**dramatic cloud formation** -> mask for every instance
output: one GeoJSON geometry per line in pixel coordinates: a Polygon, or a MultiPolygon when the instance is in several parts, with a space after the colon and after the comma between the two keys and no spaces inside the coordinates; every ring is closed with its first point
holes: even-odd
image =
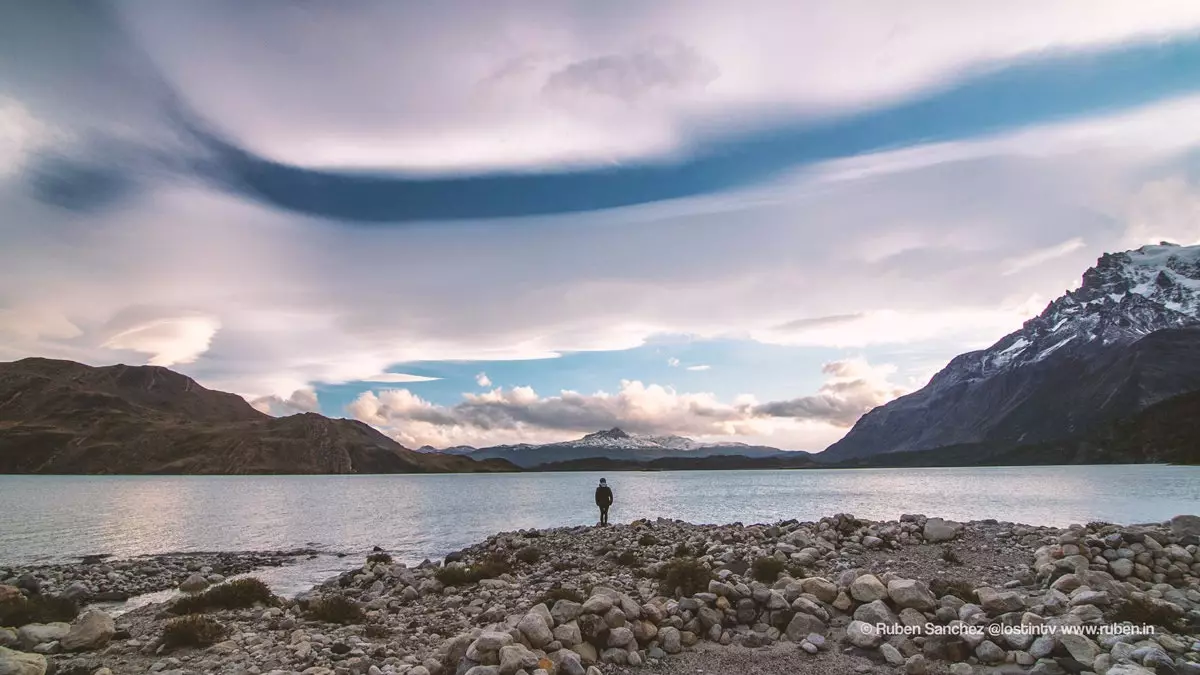
{"type": "Polygon", "coordinates": [[[464,394],[461,402],[451,406],[435,405],[404,389],[364,392],[347,409],[354,418],[385,429],[399,441],[412,447],[431,445],[438,447],[485,442],[548,442],[604,428],[618,427],[637,434],[685,434],[700,439],[757,439],[803,450],[827,443],[864,412],[905,392],[903,388],[889,383],[886,377],[896,369],[890,366],[877,368],[860,359],[827,363],[823,368],[827,381],[816,395],[791,400],[759,404],[752,396],[743,396],[728,404],[707,393],[681,393],[669,387],[625,380],[616,394],[564,391],[556,396],[540,396],[531,387],[499,388],[480,394],[464,394]]]}
{"type": "Polygon", "coordinates": [[[994,342],[1070,287],[1101,253],[1163,240],[1196,243],[1200,198],[1193,165],[1200,146],[1200,4],[1168,0],[1010,3],[766,2],[472,3],[172,3],[132,0],[120,3],[21,3],[0,11],[0,360],[30,356],[167,365],[277,413],[318,408],[340,415],[346,404],[410,444],[553,439],[606,426],[758,440],[813,450],[834,439],[862,411],[899,393],[886,377],[818,370],[860,355],[896,365],[895,382],[916,383],[957,353],[994,342]],[[537,382],[537,391],[620,391],[545,397],[519,388],[461,395],[463,389],[493,386],[486,370],[499,382],[537,382]],[[730,363],[766,345],[774,362],[756,362],[760,381],[744,382],[730,363]],[[601,354],[588,368],[554,370],[560,355],[601,354]],[[415,384],[411,391],[376,391],[376,384],[415,384]],[[768,402],[733,401],[734,392],[749,392],[768,402]],[[684,391],[698,381],[721,396],[684,391]],[[668,336],[679,341],[642,355],[668,336]]]}
{"type": "Polygon", "coordinates": [[[308,389],[294,391],[287,399],[277,396],[260,397],[251,401],[251,406],[264,413],[276,416],[286,416],[300,413],[321,411],[317,395],[313,390],[308,389]]]}

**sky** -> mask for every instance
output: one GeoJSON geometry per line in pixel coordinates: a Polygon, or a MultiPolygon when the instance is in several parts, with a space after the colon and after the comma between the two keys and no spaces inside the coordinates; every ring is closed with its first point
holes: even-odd
{"type": "Polygon", "coordinates": [[[605,428],[819,451],[842,436],[862,413],[921,386],[955,355],[997,342],[1078,282],[1100,254],[1163,241],[1200,244],[1200,3],[1184,0],[911,0],[564,2],[509,0],[422,2],[54,1],[0,6],[0,361],[31,356],[170,367],[276,415],[315,412],[365,421],[409,447],[556,441],[605,428]]]}

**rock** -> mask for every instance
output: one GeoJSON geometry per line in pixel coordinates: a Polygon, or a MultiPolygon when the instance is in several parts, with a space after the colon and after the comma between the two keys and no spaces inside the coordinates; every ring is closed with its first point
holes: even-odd
{"type": "Polygon", "coordinates": [[[991,664],[1003,662],[1006,657],[1005,651],[997,645],[989,640],[984,640],[975,648],[975,654],[981,662],[991,664]]]}
{"type": "Polygon", "coordinates": [[[952,634],[941,634],[927,637],[922,648],[923,653],[927,658],[951,662],[964,661],[971,656],[972,650],[961,636],[952,634]]]}
{"type": "Polygon", "coordinates": [[[500,666],[499,665],[501,675],[512,675],[522,669],[531,669],[537,666],[539,662],[539,658],[523,645],[515,644],[500,648],[499,652],[500,666]]]}
{"type": "Polygon", "coordinates": [[[604,615],[613,607],[613,601],[610,597],[603,595],[594,595],[581,606],[582,613],[604,615]]]}
{"type": "Polygon", "coordinates": [[[884,643],[879,646],[879,651],[889,665],[894,666],[898,666],[905,665],[905,658],[896,647],[888,643],[884,643]]]}
{"type": "Polygon", "coordinates": [[[802,613],[798,613],[793,616],[786,629],[785,633],[789,640],[796,642],[806,638],[809,634],[823,634],[826,630],[826,625],[818,618],[812,615],[802,613]]]}
{"type": "Polygon", "coordinates": [[[1096,657],[1101,651],[1100,647],[1086,636],[1074,634],[1063,634],[1058,636],[1058,642],[1070,653],[1071,657],[1088,667],[1093,665],[1096,657]]]}
{"type": "Polygon", "coordinates": [[[208,580],[203,576],[199,574],[192,574],[183,581],[179,586],[180,590],[187,593],[194,593],[205,590],[210,584],[208,580]]]}
{"type": "Polygon", "coordinates": [[[997,615],[1024,609],[1024,603],[1017,593],[1010,591],[998,591],[989,587],[976,588],[976,594],[980,602],[980,606],[991,615],[997,615]]]}
{"type": "Polygon", "coordinates": [[[1193,538],[1200,538],[1200,516],[1194,515],[1178,515],[1170,520],[1170,527],[1173,534],[1181,539],[1190,537],[1193,538]]]}
{"type": "Polygon", "coordinates": [[[1155,675],[1155,671],[1139,666],[1132,664],[1115,664],[1109,669],[1105,675],[1155,675]]]}
{"type": "Polygon", "coordinates": [[[581,632],[577,622],[572,621],[556,627],[553,631],[553,638],[568,647],[582,643],[582,637],[581,632]]]}
{"type": "Polygon", "coordinates": [[[623,647],[632,646],[636,647],[636,640],[631,630],[626,627],[618,627],[612,629],[609,634],[607,644],[611,647],[623,647]]]}
{"type": "MultiPolygon", "coordinates": [[[[499,666],[485,665],[477,665],[466,671],[464,675],[500,675],[500,670],[499,666]]],[[[408,673],[413,672],[410,669],[408,673]]],[[[303,671],[306,673],[309,671],[303,671]]]]}
{"type": "Polygon", "coordinates": [[[31,649],[39,644],[57,641],[69,634],[71,628],[70,624],[59,622],[45,624],[29,624],[21,627],[18,631],[18,639],[23,649],[31,649]]]}
{"type": "Polygon", "coordinates": [[[84,601],[92,594],[86,583],[79,581],[74,581],[66,587],[62,593],[63,596],[73,601],[78,602],[84,601]]]}
{"type": "Polygon", "coordinates": [[[905,663],[905,671],[906,675],[927,675],[929,671],[929,665],[923,654],[914,654],[907,659],[905,663]]]}
{"type": "Polygon", "coordinates": [[[481,652],[497,652],[504,646],[511,645],[514,641],[512,635],[507,633],[493,632],[484,632],[471,644],[470,649],[481,652]]]}
{"type": "Polygon", "coordinates": [[[865,574],[858,577],[850,583],[849,590],[852,597],[859,602],[870,602],[887,598],[888,594],[887,589],[878,578],[870,574],[865,574]]]}
{"type": "Polygon", "coordinates": [[[542,616],[538,613],[530,612],[524,616],[518,624],[517,629],[521,632],[534,648],[540,648],[553,641],[554,637],[552,632],[542,616]]]}
{"type": "Polygon", "coordinates": [[[564,624],[575,620],[582,612],[582,604],[564,599],[557,601],[551,609],[550,613],[556,625],[564,624]]]}
{"type": "Polygon", "coordinates": [[[61,647],[67,651],[80,651],[97,649],[107,644],[115,633],[115,625],[113,619],[105,612],[93,609],[83,613],[71,624],[69,632],[60,641],[61,647]]]}
{"type": "Polygon", "coordinates": [[[929,518],[926,522],[923,532],[924,539],[929,542],[934,543],[943,542],[952,540],[957,536],[958,532],[957,528],[940,518],[929,518]]]}
{"type": "Polygon", "coordinates": [[[954,663],[949,667],[948,672],[952,675],[972,675],[974,671],[971,665],[959,662],[961,663],[954,663]]]}
{"type": "Polygon", "coordinates": [[[46,675],[48,664],[46,658],[38,654],[31,654],[12,650],[0,646],[0,675],[46,675]]]}
{"type": "Polygon", "coordinates": [[[920,581],[907,579],[893,579],[887,583],[888,595],[898,608],[910,608],[922,611],[933,611],[937,608],[938,604],[936,599],[926,584],[920,581]]]}
{"type": "Polygon", "coordinates": [[[660,629],[659,634],[659,640],[663,650],[670,654],[678,654],[682,649],[680,631],[672,626],[668,626],[660,629]]]}
{"type": "Polygon", "coordinates": [[[837,599],[838,593],[838,588],[836,584],[822,577],[809,577],[800,582],[801,586],[802,592],[810,594],[814,596],[819,600],[826,603],[832,603],[837,599]]]}
{"type": "Polygon", "coordinates": [[[1136,566],[1131,559],[1121,558],[1110,562],[1110,568],[1114,576],[1120,578],[1126,578],[1132,575],[1136,566]]]}
{"type": "Polygon", "coordinates": [[[0,647],[15,647],[19,645],[19,640],[17,632],[15,629],[0,627],[0,647]]]}
{"type": "Polygon", "coordinates": [[[854,619],[876,626],[880,624],[895,625],[899,623],[899,619],[882,599],[863,604],[857,608],[853,616],[854,619]]]}
{"type": "Polygon", "coordinates": [[[870,649],[879,645],[882,641],[882,637],[875,627],[862,621],[854,620],[846,627],[846,641],[854,646],[866,649],[870,649]]]}

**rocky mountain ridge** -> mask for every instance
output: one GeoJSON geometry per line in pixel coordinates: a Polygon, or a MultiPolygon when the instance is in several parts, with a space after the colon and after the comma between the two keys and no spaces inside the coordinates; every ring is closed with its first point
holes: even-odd
{"type": "Polygon", "coordinates": [[[843,438],[822,453],[825,460],[836,461],[893,452],[925,450],[954,445],[986,442],[1028,444],[1069,437],[1135,414],[1160,401],[1200,389],[1200,246],[1184,247],[1165,243],[1121,253],[1105,254],[1083,276],[1081,286],[1050,303],[1043,312],[989,348],[957,356],[922,389],[870,411],[843,438]]]}
{"type": "Polygon", "coordinates": [[[465,457],[424,455],[407,449],[364,423],[307,413],[277,418],[262,413],[235,394],[209,390],[184,375],[161,367],[119,365],[96,368],[70,361],[30,358],[0,364],[0,473],[115,474],[238,474],[407,473],[511,470],[515,468],[502,461],[481,463],[465,457]]]}
{"type": "Polygon", "coordinates": [[[658,436],[630,434],[618,427],[588,434],[578,439],[544,444],[516,444],[477,448],[461,446],[439,450],[425,446],[421,452],[469,456],[474,459],[504,459],[523,468],[531,468],[546,464],[591,459],[604,459],[630,463],[642,463],[665,459],[693,459],[723,456],[740,456],[748,458],[763,458],[792,453],[768,446],[758,446],[735,442],[705,443],[677,435],[658,436]]]}

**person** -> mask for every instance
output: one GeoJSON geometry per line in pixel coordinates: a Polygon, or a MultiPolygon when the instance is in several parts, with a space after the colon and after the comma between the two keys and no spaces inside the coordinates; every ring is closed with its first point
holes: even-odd
{"type": "Polygon", "coordinates": [[[608,515],[609,509],[614,500],[612,490],[607,486],[606,479],[601,478],[595,492],[595,501],[600,510],[600,525],[604,526],[608,525],[608,515]]]}

